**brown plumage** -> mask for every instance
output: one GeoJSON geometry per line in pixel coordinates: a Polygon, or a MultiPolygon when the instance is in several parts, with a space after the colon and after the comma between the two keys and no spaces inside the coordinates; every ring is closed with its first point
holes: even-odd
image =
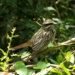
{"type": "Polygon", "coordinates": [[[47,20],[43,22],[41,27],[33,36],[29,41],[18,46],[11,48],[10,49],[10,50],[14,51],[20,48],[26,47],[27,46],[31,46],[34,51],[33,50],[32,55],[34,55],[38,53],[38,52],[44,48],[51,42],[53,42],[55,35],[55,31],[53,27],[53,25],[54,25],[58,24],[53,21],[49,19],[50,20],[47,20]]]}

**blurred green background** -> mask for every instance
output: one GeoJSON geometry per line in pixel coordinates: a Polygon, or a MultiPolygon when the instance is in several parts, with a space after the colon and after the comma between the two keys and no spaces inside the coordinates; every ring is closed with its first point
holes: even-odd
{"type": "MultiPolygon", "coordinates": [[[[13,38],[12,42],[11,47],[21,44],[29,40],[32,36],[40,27],[36,22],[40,23],[41,25],[44,19],[51,19],[57,22],[57,23],[61,23],[59,25],[55,27],[56,31],[56,37],[55,42],[62,42],[67,40],[73,37],[75,37],[75,1],[73,0],[0,0],[0,48],[4,49],[4,51],[8,51],[7,50],[8,41],[6,37],[8,33],[9,34],[10,34],[10,30],[11,31],[13,27],[16,27],[16,30],[15,35],[19,35],[19,37],[13,38]]],[[[75,49],[74,45],[72,48],[69,49],[75,49]]],[[[0,56],[2,56],[1,53],[0,56]]],[[[64,49],[66,49],[65,47],[64,49]]]]}

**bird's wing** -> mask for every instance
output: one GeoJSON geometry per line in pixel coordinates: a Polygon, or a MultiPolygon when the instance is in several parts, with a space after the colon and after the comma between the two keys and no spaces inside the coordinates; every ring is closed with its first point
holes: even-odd
{"type": "Polygon", "coordinates": [[[33,41],[32,49],[35,50],[40,50],[44,47],[49,44],[53,37],[53,34],[49,32],[49,35],[48,32],[41,31],[43,32],[39,32],[39,36],[40,35],[39,37],[37,33],[32,37],[32,39],[35,38],[33,41]]]}

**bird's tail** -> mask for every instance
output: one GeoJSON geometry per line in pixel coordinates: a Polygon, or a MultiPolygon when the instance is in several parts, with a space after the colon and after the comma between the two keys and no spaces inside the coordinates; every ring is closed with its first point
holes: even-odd
{"type": "Polygon", "coordinates": [[[29,42],[25,42],[27,43],[24,43],[15,47],[10,48],[9,50],[15,51],[15,50],[28,46],[30,46],[31,43],[29,42]]]}

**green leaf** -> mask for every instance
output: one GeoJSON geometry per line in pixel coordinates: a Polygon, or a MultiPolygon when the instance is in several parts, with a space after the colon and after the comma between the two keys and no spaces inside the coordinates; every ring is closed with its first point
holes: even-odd
{"type": "Polygon", "coordinates": [[[13,35],[16,29],[15,27],[14,27],[11,32],[12,36],[13,35]]]}
{"type": "Polygon", "coordinates": [[[23,62],[20,61],[16,63],[15,64],[17,74],[22,75],[27,75],[27,73],[28,71],[23,62]]]}
{"type": "Polygon", "coordinates": [[[49,59],[50,61],[55,64],[58,64],[56,61],[50,58],[49,59]]]}
{"type": "Polygon", "coordinates": [[[0,49],[0,50],[3,54],[5,57],[7,55],[6,52],[3,51],[3,49],[0,49]]]}
{"type": "Polygon", "coordinates": [[[68,29],[69,29],[69,25],[65,25],[65,28],[68,29]]]}
{"type": "Polygon", "coordinates": [[[64,70],[67,75],[72,75],[70,73],[64,65],[62,62],[60,65],[63,70],[64,70]]]}
{"type": "Polygon", "coordinates": [[[42,70],[35,75],[43,75],[47,74],[48,70],[46,69],[44,69],[42,70]]]}
{"type": "Polygon", "coordinates": [[[0,58],[1,62],[2,61],[7,58],[6,57],[6,56],[4,56],[0,58]]]}
{"type": "Polygon", "coordinates": [[[74,56],[71,52],[67,52],[65,55],[65,57],[68,63],[69,62],[74,63],[74,56]]]}
{"type": "Polygon", "coordinates": [[[75,70],[75,65],[73,65],[73,70],[75,70]]]}
{"type": "Polygon", "coordinates": [[[71,65],[68,67],[73,69],[71,70],[75,70],[75,65],[72,65],[71,67],[71,65]]]}
{"type": "Polygon", "coordinates": [[[14,27],[12,30],[12,32],[15,32],[16,28],[14,27]]]}
{"type": "Polygon", "coordinates": [[[45,59],[45,63],[48,63],[48,61],[46,57],[45,59]]]}
{"type": "Polygon", "coordinates": [[[38,69],[43,69],[51,65],[49,64],[51,63],[47,63],[47,64],[44,62],[38,62],[37,65],[38,66],[33,68],[38,69]]]}
{"type": "Polygon", "coordinates": [[[74,55],[72,53],[70,60],[71,63],[74,63],[74,55]]]}
{"type": "Polygon", "coordinates": [[[68,18],[67,21],[74,21],[74,19],[68,18]]]}
{"type": "Polygon", "coordinates": [[[44,8],[44,10],[51,11],[57,11],[52,7],[48,7],[44,8]]]}
{"type": "Polygon", "coordinates": [[[67,7],[63,5],[60,5],[62,8],[67,9],[67,7]]]}
{"type": "Polygon", "coordinates": [[[65,38],[67,40],[66,34],[65,36],[64,33],[65,35],[64,31],[60,31],[64,34],[60,34],[60,36],[65,38]]]}
{"type": "Polygon", "coordinates": [[[64,57],[60,54],[62,53],[60,53],[57,58],[57,62],[60,63],[62,62],[63,58],[64,57]]]}
{"type": "Polygon", "coordinates": [[[6,60],[6,62],[10,61],[9,57],[7,57],[6,60]]]}
{"type": "Polygon", "coordinates": [[[3,65],[3,62],[0,62],[0,65],[3,65]]]}
{"type": "Polygon", "coordinates": [[[63,23],[63,21],[57,18],[52,18],[52,20],[57,21],[59,23],[63,23]]]}
{"type": "Polygon", "coordinates": [[[55,68],[54,68],[50,70],[52,71],[51,72],[57,73],[61,75],[63,75],[62,72],[61,72],[55,68]]]}
{"type": "Polygon", "coordinates": [[[29,52],[24,52],[21,57],[22,58],[29,56],[31,53],[29,52]]]}
{"type": "Polygon", "coordinates": [[[27,75],[35,75],[35,71],[31,69],[28,69],[28,71],[27,75]]]}
{"type": "Polygon", "coordinates": [[[10,39],[10,37],[8,33],[7,35],[7,39],[10,39]]]}
{"type": "Polygon", "coordinates": [[[49,49],[50,47],[54,47],[55,45],[53,43],[49,43],[48,45],[49,49]]]}

